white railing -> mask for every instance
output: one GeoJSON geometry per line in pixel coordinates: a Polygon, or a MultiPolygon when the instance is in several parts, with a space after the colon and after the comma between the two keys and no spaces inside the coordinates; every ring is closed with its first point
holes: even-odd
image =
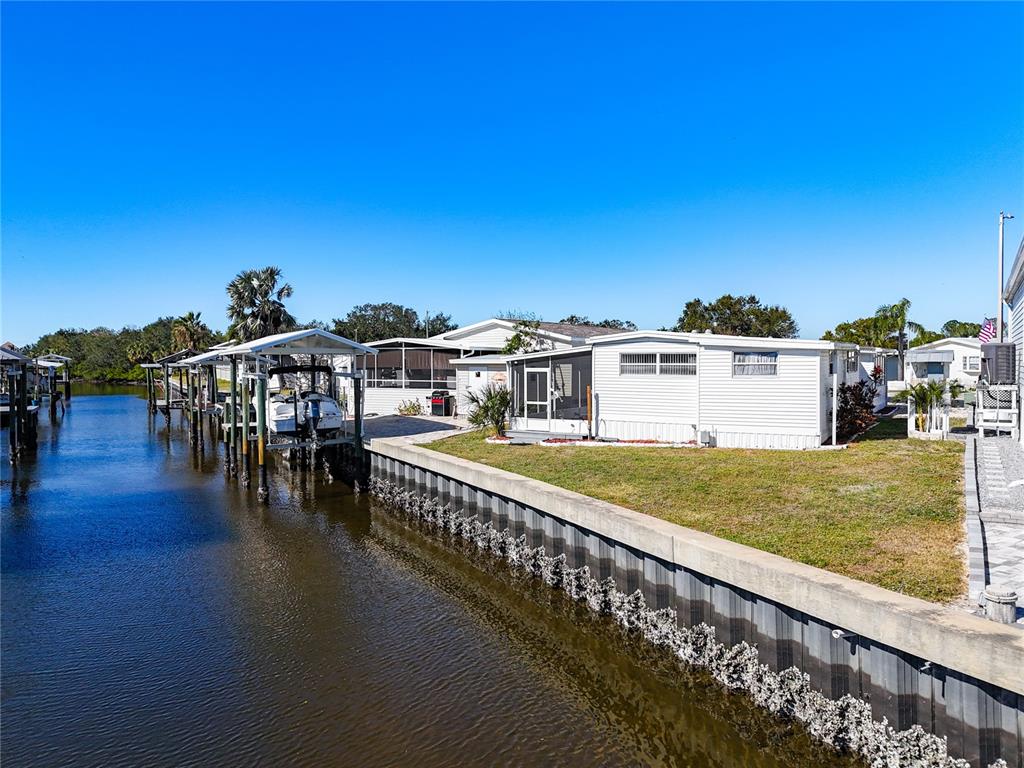
{"type": "Polygon", "coordinates": [[[984,436],[984,430],[989,429],[997,432],[1008,432],[1016,439],[1019,435],[1020,398],[1017,384],[1008,385],[979,385],[977,392],[977,402],[975,416],[976,425],[980,435],[984,436]]]}
{"type": "Polygon", "coordinates": [[[946,439],[950,429],[950,406],[948,400],[937,406],[930,406],[924,414],[924,424],[919,426],[918,419],[919,414],[916,400],[912,396],[907,398],[908,412],[908,424],[907,431],[908,437],[923,439],[946,439]]]}

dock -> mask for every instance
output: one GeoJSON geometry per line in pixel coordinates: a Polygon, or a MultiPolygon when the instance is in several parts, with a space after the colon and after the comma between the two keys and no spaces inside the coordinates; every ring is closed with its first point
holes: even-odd
{"type": "Polygon", "coordinates": [[[307,329],[268,336],[236,344],[224,343],[200,353],[186,349],[142,366],[146,371],[147,402],[150,415],[162,414],[169,426],[173,409],[181,412],[188,423],[190,444],[198,452],[207,448],[200,423],[203,418],[216,419],[218,440],[212,442],[224,444],[226,477],[249,487],[254,468],[258,485],[257,498],[264,502],[268,497],[267,457],[271,452],[285,455],[288,466],[301,471],[316,468],[320,458],[347,456],[359,460],[364,447],[362,406],[363,374],[352,363],[356,354],[376,354],[376,350],[320,329],[307,329]],[[302,409],[304,415],[309,393],[320,394],[324,403],[339,409],[351,390],[353,408],[350,416],[344,408],[340,427],[319,437],[301,420],[297,393],[302,392],[302,409]],[[278,432],[270,430],[272,377],[281,388],[290,375],[290,389],[296,399],[296,431],[278,432]],[[228,391],[223,393],[217,374],[227,369],[228,391]]]}

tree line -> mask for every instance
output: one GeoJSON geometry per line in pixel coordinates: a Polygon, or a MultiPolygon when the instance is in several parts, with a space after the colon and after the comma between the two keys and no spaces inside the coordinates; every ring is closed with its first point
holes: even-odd
{"type": "MultiPolygon", "coordinates": [[[[183,349],[203,350],[214,344],[229,340],[241,342],[284,331],[316,327],[362,342],[404,337],[419,338],[447,332],[458,328],[451,315],[440,311],[421,316],[416,310],[396,303],[363,303],[328,322],[313,320],[303,323],[290,313],[285,303],[295,293],[279,268],[270,266],[238,273],[226,287],[228,328],[224,333],[211,329],[198,312],[159,318],[141,328],[62,329],[46,334],[22,351],[31,356],[54,352],[71,358],[73,377],[99,381],[137,381],[145,378],[141,363],[153,362],[183,349]]],[[[726,294],[708,303],[697,297],[687,302],[674,325],[666,330],[794,339],[800,330],[788,308],[764,303],[754,295],[736,296],[726,294]]],[[[902,299],[898,302],[880,307],[873,316],[842,323],[824,334],[822,339],[898,349],[902,360],[906,348],[948,336],[977,336],[981,325],[951,320],[934,332],[909,319],[910,300],[902,299]]],[[[513,310],[496,315],[517,323],[507,353],[531,349],[541,320],[531,313],[513,310]]],[[[592,320],[586,315],[569,314],[559,323],[596,326],[626,331],[638,329],[632,321],[616,319],[592,320]]]]}

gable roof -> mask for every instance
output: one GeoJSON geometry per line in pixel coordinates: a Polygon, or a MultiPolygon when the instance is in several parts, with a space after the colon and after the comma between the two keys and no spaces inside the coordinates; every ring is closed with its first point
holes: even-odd
{"type": "Polygon", "coordinates": [[[913,347],[910,349],[929,350],[939,349],[945,346],[953,345],[966,346],[976,350],[980,350],[981,341],[977,338],[969,337],[949,337],[913,347]]]}
{"type": "MultiPolygon", "coordinates": [[[[539,321],[537,325],[537,333],[540,337],[570,343],[575,340],[581,340],[603,335],[621,333],[621,329],[613,329],[590,325],[578,325],[566,323],[539,321]]],[[[496,327],[503,328],[513,333],[516,326],[515,321],[498,318],[491,318],[430,337],[437,340],[454,341],[496,327]]]]}
{"type": "Polygon", "coordinates": [[[364,353],[374,354],[377,350],[321,329],[313,328],[270,335],[221,350],[222,354],[234,355],[260,353],[265,355],[276,354],[299,354],[334,355],[364,353]]]}

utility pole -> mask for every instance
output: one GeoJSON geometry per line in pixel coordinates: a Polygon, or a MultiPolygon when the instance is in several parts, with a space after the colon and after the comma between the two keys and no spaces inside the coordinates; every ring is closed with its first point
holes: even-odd
{"type": "Polygon", "coordinates": [[[1000,211],[999,216],[998,257],[998,288],[997,319],[996,342],[1003,342],[1003,300],[1004,280],[1003,276],[1004,266],[1004,222],[1009,219],[1014,219],[1013,215],[1000,211]]]}

